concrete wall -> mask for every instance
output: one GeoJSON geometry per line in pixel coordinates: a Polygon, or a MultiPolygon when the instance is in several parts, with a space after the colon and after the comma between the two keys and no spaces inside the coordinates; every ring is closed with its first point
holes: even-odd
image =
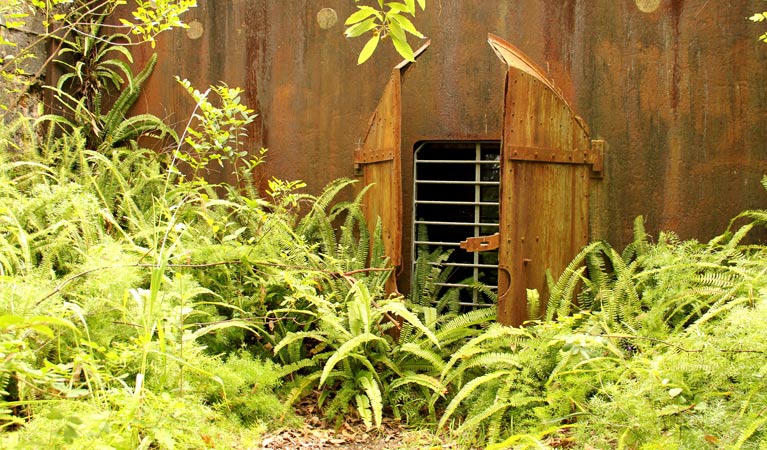
{"type": "MultiPolygon", "coordinates": [[[[39,36],[45,33],[42,15],[31,15],[23,19],[26,23],[24,27],[11,29],[0,26],[0,37],[17,45],[0,45],[0,64],[7,73],[14,73],[18,70],[23,71],[24,75],[18,75],[12,78],[0,77],[0,104],[8,108],[8,112],[5,116],[5,120],[13,120],[20,114],[31,116],[38,116],[38,106],[43,97],[37,84],[41,81],[34,76],[39,76],[44,79],[43,66],[45,62],[48,49],[45,41],[40,41],[39,36]]],[[[5,111],[0,111],[0,116],[2,116],[5,111]]]]}
{"type": "MultiPolygon", "coordinates": [[[[430,0],[426,13],[419,13],[415,24],[433,41],[431,47],[406,74],[403,87],[404,172],[411,169],[412,145],[420,139],[499,139],[504,67],[486,43],[487,32],[495,33],[519,47],[550,74],[592,130],[592,137],[608,140],[602,218],[607,225],[606,238],[618,246],[631,240],[631,224],[637,215],[645,215],[650,233],[663,229],[675,230],[684,238],[707,239],[721,232],[731,217],[744,208],[765,207],[767,196],[758,182],[767,171],[767,120],[767,89],[763,80],[767,46],[757,41],[763,27],[745,19],[764,5],[760,1],[688,0],[430,0]]],[[[172,32],[161,39],[156,49],[141,47],[138,60],[156,50],[162,56],[139,107],[183,125],[193,105],[173,80],[174,74],[189,79],[200,88],[221,81],[246,89],[244,100],[261,114],[251,133],[252,147],[270,149],[263,176],[306,180],[315,193],[331,179],[353,175],[352,154],[393,66],[401,59],[387,45],[363,66],[356,66],[356,55],[365,41],[343,38],[343,21],[355,7],[351,0],[200,0],[200,6],[185,18],[193,27],[172,32]],[[318,22],[318,13],[325,7],[337,12],[338,23],[318,22]]],[[[412,198],[406,184],[406,199],[412,198]]]]}

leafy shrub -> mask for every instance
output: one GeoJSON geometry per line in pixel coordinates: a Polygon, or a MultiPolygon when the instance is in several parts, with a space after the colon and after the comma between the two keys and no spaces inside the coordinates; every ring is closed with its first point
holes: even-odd
{"type": "Polygon", "coordinates": [[[586,442],[599,448],[709,448],[712,444],[734,449],[762,445],[765,440],[762,390],[764,323],[762,315],[767,301],[767,281],[764,263],[767,251],[763,246],[739,244],[749,231],[764,221],[764,212],[751,211],[736,217],[753,219],[736,230],[731,225],[725,233],[704,244],[693,241],[681,241],[669,233],[661,234],[657,244],[648,243],[640,218],[636,224],[636,240],[621,254],[605,243],[595,243],[585,248],[557,280],[550,279],[551,298],[544,320],[533,321],[518,329],[495,326],[464,344],[443,369],[441,380],[454,393],[440,421],[440,427],[454,422],[455,432],[467,445],[489,442],[496,449],[528,445],[555,446],[586,442]]]}

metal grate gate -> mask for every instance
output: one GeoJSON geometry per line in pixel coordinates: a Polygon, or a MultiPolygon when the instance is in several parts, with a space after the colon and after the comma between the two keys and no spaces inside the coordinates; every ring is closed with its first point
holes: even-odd
{"type": "Polygon", "coordinates": [[[460,303],[463,308],[472,308],[489,304],[489,300],[477,290],[469,287],[473,283],[480,282],[495,290],[497,286],[498,264],[498,251],[467,252],[459,248],[459,243],[469,237],[487,236],[499,231],[500,142],[425,142],[417,145],[414,156],[414,228],[412,262],[414,268],[418,256],[436,249],[453,250],[445,265],[453,270],[450,278],[440,287],[460,289],[460,303]]]}

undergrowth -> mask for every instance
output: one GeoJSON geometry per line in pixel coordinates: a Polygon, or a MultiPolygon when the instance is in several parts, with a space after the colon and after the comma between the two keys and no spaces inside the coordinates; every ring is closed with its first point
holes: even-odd
{"type": "Polygon", "coordinates": [[[5,121],[0,134],[0,448],[253,448],[267,427],[298,426],[291,408],[299,402],[315,401],[327,421],[339,428],[349,419],[377,429],[388,418],[450,436],[467,448],[762,448],[767,446],[764,349],[767,345],[767,246],[743,243],[753,229],[767,224],[766,211],[746,211],[710,242],[682,241],[672,233],[661,233],[653,243],[638,218],[633,242],[621,251],[602,241],[586,246],[562,274],[549,275],[547,293],[529,292],[530,312],[546,299],[545,313],[514,329],[496,324],[494,306],[461,313],[456,289],[443,289],[445,253],[422,254],[415,266],[413,292],[408,296],[386,291],[393,269],[383,253],[380,224],[366,224],[361,204],[367,189],[345,179],[333,181],[316,196],[303,193],[303,182],[272,179],[264,193],[256,191],[253,176],[266,151],[244,148],[245,135],[255,116],[240,100],[240,90],[223,85],[201,92],[182,79],[178,85],[197,105],[187,128],[178,134],[156,117],[127,114],[153,69],[155,58],[135,76],[121,58],[130,58],[115,39],[93,39],[102,18],[96,17],[85,34],[64,41],[60,64],[67,73],[55,90],[62,113],[5,121]],[[208,184],[207,171],[216,166],[238,181],[238,186],[208,184]],[[101,98],[110,85],[122,88],[110,103],[101,98]],[[146,142],[163,142],[162,150],[143,148],[146,142]]]}

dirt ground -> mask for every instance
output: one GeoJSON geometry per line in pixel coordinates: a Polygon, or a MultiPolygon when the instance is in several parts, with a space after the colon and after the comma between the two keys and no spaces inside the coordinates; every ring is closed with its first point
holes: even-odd
{"type": "Polygon", "coordinates": [[[262,441],[260,450],[294,449],[301,450],[399,450],[407,449],[430,450],[458,449],[457,445],[450,443],[445,443],[436,437],[430,436],[424,432],[405,430],[401,428],[386,426],[380,431],[365,431],[364,427],[360,428],[346,426],[337,431],[330,429],[307,426],[302,429],[294,430],[285,430],[267,435],[262,441]]]}
{"type": "Polygon", "coordinates": [[[338,429],[322,420],[317,413],[315,402],[307,401],[297,407],[296,412],[302,419],[303,424],[297,427],[274,431],[265,435],[258,450],[423,450],[458,450],[459,446],[428,431],[407,429],[399,421],[384,419],[381,429],[368,430],[358,419],[350,418],[338,429]]]}

